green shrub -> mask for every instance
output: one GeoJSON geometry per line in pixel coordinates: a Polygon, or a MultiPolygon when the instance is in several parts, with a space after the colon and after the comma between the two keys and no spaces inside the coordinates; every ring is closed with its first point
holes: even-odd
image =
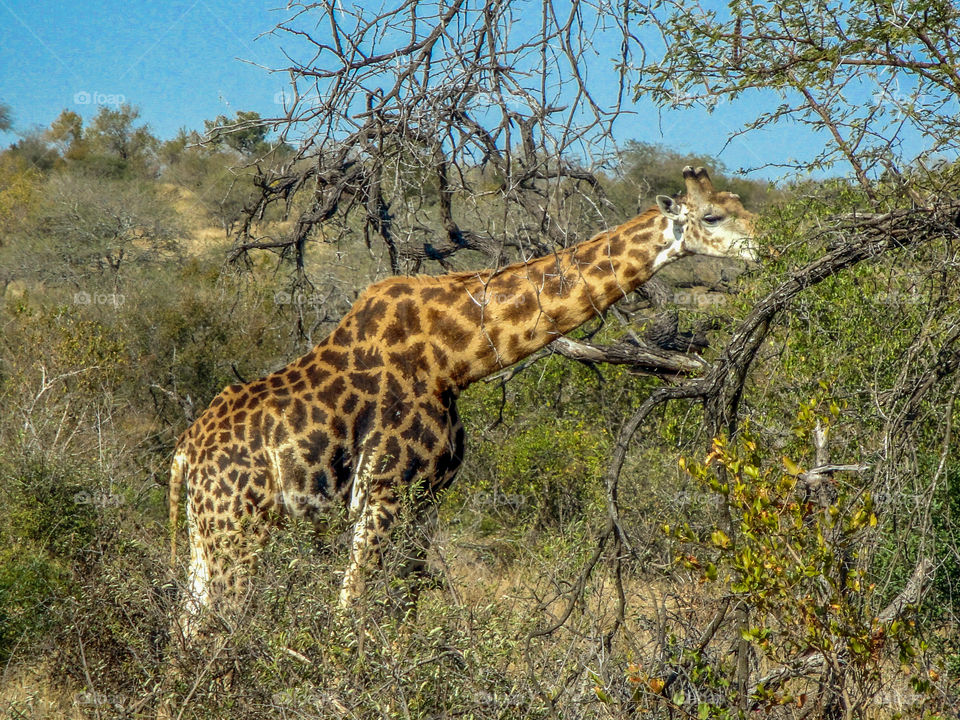
{"type": "Polygon", "coordinates": [[[27,647],[49,628],[61,605],[71,596],[74,563],[81,562],[97,534],[98,521],[93,484],[74,467],[66,464],[54,464],[49,459],[21,458],[12,459],[7,455],[0,455],[0,496],[4,501],[0,510],[0,657],[4,661],[19,648],[27,647]]]}

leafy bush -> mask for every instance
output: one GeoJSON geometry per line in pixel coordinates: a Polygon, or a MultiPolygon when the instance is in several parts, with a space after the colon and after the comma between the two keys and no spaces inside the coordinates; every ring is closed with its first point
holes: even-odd
{"type": "MultiPolygon", "coordinates": [[[[643,705],[681,706],[703,718],[736,718],[738,709],[773,708],[792,704],[818,707],[818,717],[842,711],[859,716],[869,711],[879,691],[897,686],[889,668],[901,666],[910,674],[910,686],[915,693],[930,690],[925,660],[917,654],[924,645],[908,612],[883,610],[890,598],[876,593],[866,536],[880,532],[871,496],[853,484],[839,483],[820,498],[804,483],[800,466],[785,456],[782,463],[771,463],[747,428],[732,443],[718,437],[704,462],[688,462],[684,467],[705,491],[717,495],[729,514],[697,529],[689,523],[663,529],[680,544],[677,562],[708,584],[719,603],[718,615],[731,614],[735,622],[703,631],[696,645],[676,639],[668,648],[670,678],[654,682],[662,698],[638,697],[643,705]],[[737,651],[731,655],[722,649],[733,646],[737,651]]],[[[630,672],[645,683],[665,675],[636,667],[630,672]]],[[[812,431],[810,407],[800,413],[800,428],[812,431]]],[[[927,699],[936,706],[935,694],[927,699]]],[[[821,417],[824,429],[831,424],[821,417]]]]}
{"type": "Polygon", "coordinates": [[[97,533],[97,515],[93,502],[92,484],[78,468],[43,457],[11,457],[9,450],[0,455],[0,496],[4,500],[0,513],[0,660],[6,662],[14,652],[29,647],[50,628],[59,610],[74,591],[73,570],[75,564],[83,560],[97,533]]]}

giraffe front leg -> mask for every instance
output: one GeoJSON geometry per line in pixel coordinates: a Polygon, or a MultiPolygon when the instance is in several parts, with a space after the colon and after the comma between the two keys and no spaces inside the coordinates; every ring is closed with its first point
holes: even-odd
{"type": "Polygon", "coordinates": [[[187,585],[184,592],[178,620],[179,628],[185,643],[195,642],[199,633],[200,617],[211,606],[212,560],[208,544],[201,534],[190,502],[188,501],[186,511],[190,554],[187,585]]]}
{"type": "Polygon", "coordinates": [[[339,599],[340,607],[350,608],[363,593],[365,588],[365,574],[375,561],[378,565],[382,559],[380,551],[382,543],[389,538],[394,525],[397,504],[395,495],[388,489],[371,492],[364,482],[360,488],[356,482],[351,500],[351,516],[356,517],[352,539],[350,563],[344,577],[339,599]]]}
{"type": "Polygon", "coordinates": [[[420,497],[415,500],[402,527],[402,537],[394,540],[398,545],[398,566],[395,574],[396,586],[391,593],[392,613],[396,618],[405,618],[415,615],[420,595],[424,590],[438,585],[438,577],[432,574],[428,566],[427,557],[435,536],[438,510],[436,498],[420,497]]]}

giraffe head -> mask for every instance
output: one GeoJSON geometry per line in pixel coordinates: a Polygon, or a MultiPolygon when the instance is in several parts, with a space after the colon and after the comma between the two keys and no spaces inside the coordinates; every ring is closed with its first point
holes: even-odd
{"type": "Polygon", "coordinates": [[[672,220],[674,224],[678,254],[695,254],[756,260],[757,256],[752,240],[754,229],[754,215],[744,208],[738,195],[728,192],[715,190],[705,168],[688,166],[683,169],[687,195],[680,201],[664,195],[657,196],[657,204],[663,215],[672,220]]]}

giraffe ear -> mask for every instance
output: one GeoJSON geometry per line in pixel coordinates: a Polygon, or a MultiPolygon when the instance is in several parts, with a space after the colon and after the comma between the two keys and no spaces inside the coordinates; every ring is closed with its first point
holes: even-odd
{"type": "Polygon", "coordinates": [[[663,215],[671,219],[676,220],[680,220],[680,203],[669,196],[663,195],[658,195],[656,198],[657,205],[663,215]]]}

